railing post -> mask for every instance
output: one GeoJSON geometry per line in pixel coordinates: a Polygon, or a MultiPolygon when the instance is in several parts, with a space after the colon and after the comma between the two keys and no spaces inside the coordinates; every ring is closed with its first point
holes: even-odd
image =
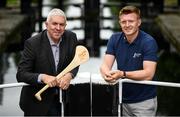
{"type": "Polygon", "coordinates": [[[123,83],[122,80],[119,80],[119,98],[118,111],[118,117],[121,117],[122,113],[122,87],[123,83]]]}
{"type": "Polygon", "coordinates": [[[93,112],[92,107],[92,94],[93,96],[92,89],[92,85],[91,72],[90,75],[90,117],[92,117],[92,113],[93,115],[92,110],[93,112]]]}
{"type": "Polygon", "coordinates": [[[61,108],[61,117],[64,117],[64,105],[62,97],[63,99],[62,90],[62,89],[59,90],[60,94],[60,98],[61,108]]]}

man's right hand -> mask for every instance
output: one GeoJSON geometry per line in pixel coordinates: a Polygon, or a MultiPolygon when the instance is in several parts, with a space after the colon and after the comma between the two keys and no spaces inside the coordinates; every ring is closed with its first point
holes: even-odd
{"type": "Polygon", "coordinates": [[[55,87],[57,85],[57,81],[55,76],[51,76],[46,74],[42,74],[42,76],[41,81],[46,84],[50,86],[48,87],[55,87]]]}

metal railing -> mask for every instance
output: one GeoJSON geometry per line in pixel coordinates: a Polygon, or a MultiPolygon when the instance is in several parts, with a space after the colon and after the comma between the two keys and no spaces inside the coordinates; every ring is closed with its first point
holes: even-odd
{"type": "MultiPolygon", "coordinates": [[[[134,83],[139,84],[154,85],[159,86],[172,87],[176,87],[180,88],[180,83],[167,82],[157,81],[137,81],[129,79],[120,79],[114,83],[109,83],[104,80],[101,76],[100,74],[92,74],[88,72],[83,72],[85,73],[78,73],[78,74],[72,81],[71,79],[71,84],[78,84],[89,83],[91,84],[90,87],[90,96],[92,96],[92,84],[106,85],[114,85],[118,83],[119,83],[119,97],[118,112],[118,116],[120,117],[122,113],[121,114],[122,97],[122,91],[123,83],[134,83]]],[[[17,87],[26,86],[30,84],[22,83],[10,83],[8,84],[4,84],[0,85],[0,89],[3,88],[8,88],[17,87]]],[[[91,105],[91,117],[92,115],[92,97],[90,97],[91,105]]],[[[64,116],[64,108],[61,109],[62,113],[62,116],[64,116]]],[[[63,107],[63,105],[62,98],[61,98],[60,102],[62,104],[62,108],[63,107]]],[[[62,95],[60,92],[60,97],[63,97],[62,96],[62,95]]]]}
{"type": "Polygon", "coordinates": [[[155,81],[137,81],[129,79],[120,79],[119,82],[119,97],[118,112],[118,117],[120,117],[122,113],[121,112],[122,98],[122,91],[123,85],[122,87],[123,83],[134,83],[139,84],[154,85],[159,86],[172,87],[176,87],[180,88],[180,83],[167,82],[155,81]]]}

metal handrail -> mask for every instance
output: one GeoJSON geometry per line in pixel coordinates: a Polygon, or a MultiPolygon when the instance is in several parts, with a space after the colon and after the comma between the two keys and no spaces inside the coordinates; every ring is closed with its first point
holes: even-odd
{"type": "MultiPolygon", "coordinates": [[[[77,74],[77,75],[75,79],[71,80],[70,84],[74,84],[72,85],[77,84],[86,83],[90,83],[90,80],[87,80],[91,78],[90,75],[90,73],[88,72],[83,72],[85,73],[77,74]],[[84,80],[81,82],[79,82],[79,81],[81,77],[85,77],[82,79],[86,79],[84,82],[84,80]]],[[[6,88],[19,87],[31,85],[23,82],[18,82],[20,83],[12,83],[4,84],[0,84],[0,90],[2,88],[6,88]]],[[[59,100],[61,104],[61,117],[64,117],[64,104],[62,98],[62,91],[60,88],[60,100],[59,100]]]]}
{"type": "Polygon", "coordinates": [[[2,84],[0,85],[0,89],[3,88],[7,88],[18,87],[30,85],[22,82],[19,83],[14,83],[2,84]]]}
{"type": "Polygon", "coordinates": [[[122,87],[123,83],[130,83],[141,84],[152,85],[161,86],[172,87],[176,87],[180,88],[180,83],[167,82],[157,81],[148,81],[146,80],[140,81],[128,79],[119,79],[119,97],[118,112],[118,117],[120,117],[122,113],[121,112],[122,98],[122,87]]]}
{"type": "MultiPolygon", "coordinates": [[[[92,84],[107,85],[114,85],[118,83],[119,83],[119,97],[118,112],[118,116],[120,117],[121,115],[122,96],[122,89],[123,83],[132,83],[141,84],[152,85],[161,86],[172,87],[176,87],[180,88],[180,83],[167,82],[157,81],[140,81],[128,79],[120,79],[114,83],[109,83],[104,80],[101,76],[100,74],[94,74],[87,72],[83,73],[80,74],[79,72],[76,78],[72,80],[70,84],[77,84],[88,83],[92,84]],[[83,81],[81,82],[80,80],[83,76],[83,81]]],[[[25,83],[19,82],[21,83],[16,83],[2,84],[0,85],[0,89],[2,88],[6,88],[17,87],[30,85],[25,83]]],[[[61,99],[60,101],[62,103],[63,103],[61,99]]],[[[62,97],[62,95],[59,96],[62,97]]],[[[91,91],[90,93],[92,93],[91,91]]]]}

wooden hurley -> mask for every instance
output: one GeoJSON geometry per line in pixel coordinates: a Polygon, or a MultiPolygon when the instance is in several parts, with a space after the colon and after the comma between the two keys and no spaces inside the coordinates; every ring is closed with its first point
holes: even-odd
{"type": "MultiPolygon", "coordinates": [[[[76,47],[75,55],[73,59],[69,65],[60,73],[55,77],[58,79],[59,79],[67,73],[69,72],[76,67],[85,62],[88,61],[89,57],[89,53],[87,49],[83,46],[80,45],[76,47]]],[[[45,90],[49,88],[49,85],[45,85],[44,87],[35,94],[35,97],[40,101],[42,100],[41,95],[45,90]]]]}

